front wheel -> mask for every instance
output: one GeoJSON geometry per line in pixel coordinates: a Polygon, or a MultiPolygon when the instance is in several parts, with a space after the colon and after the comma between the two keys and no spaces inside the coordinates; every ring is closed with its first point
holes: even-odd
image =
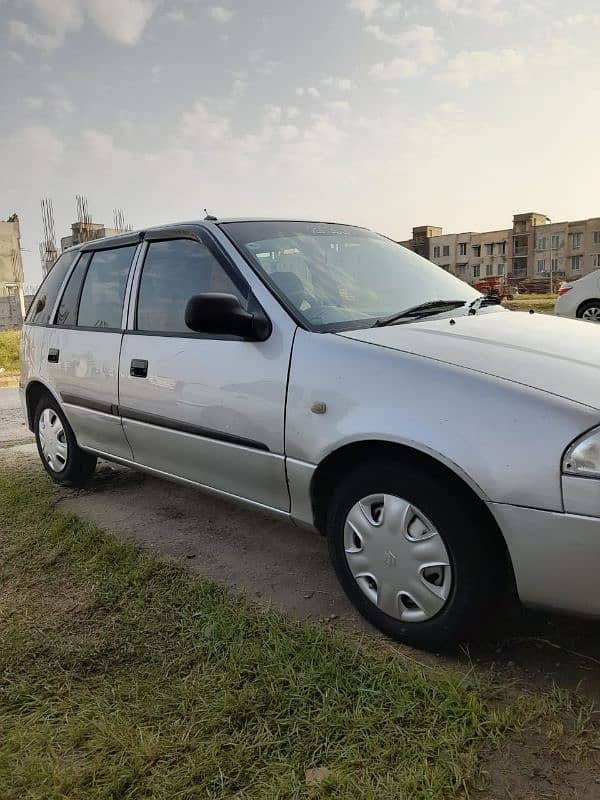
{"type": "Polygon", "coordinates": [[[506,558],[497,532],[478,506],[463,490],[448,481],[438,472],[419,462],[412,465],[400,460],[391,459],[359,466],[338,486],[329,507],[327,530],[331,560],[345,592],[363,616],[385,633],[397,640],[426,649],[435,649],[468,640],[491,612],[506,585],[506,558]]]}
{"type": "Polygon", "coordinates": [[[74,434],[64,414],[52,396],[46,395],[39,400],[34,417],[34,431],[39,455],[45,469],[55,482],[72,487],[81,487],[85,485],[95,470],[97,461],[96,457],[83,451],[77,444],[74,434]]]}

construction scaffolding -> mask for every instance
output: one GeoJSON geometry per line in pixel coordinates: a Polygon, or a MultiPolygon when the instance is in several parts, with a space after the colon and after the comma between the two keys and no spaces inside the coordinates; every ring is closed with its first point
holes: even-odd
{"type": "Polygon", "coordinates": [[[50,271],[58,256],[58,252],[55,239],[55,229],[53,205],[51,198],[42,198],[41,203],[41,210],[43,229],[43,241],[40,243],[39,248],[42,271],[44,276],[50,271]]]}

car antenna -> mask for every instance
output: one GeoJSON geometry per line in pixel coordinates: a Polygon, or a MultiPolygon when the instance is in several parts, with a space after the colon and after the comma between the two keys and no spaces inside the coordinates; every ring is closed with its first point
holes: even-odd
{"type": "Polygon", "coordinates": [[[204,221],[217,221],[217,217],[209,213],[206,208],[204,210],[206,215],[204,219],[204,221]]]}

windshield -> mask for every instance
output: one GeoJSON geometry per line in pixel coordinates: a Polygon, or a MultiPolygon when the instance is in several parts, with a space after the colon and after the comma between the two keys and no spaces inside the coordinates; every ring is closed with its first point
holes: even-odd
{"type": "MultiPolygon", "coordinates": [[[[386,238],[363,229],[338,224],[276,221],[224,223],[222,227],[254,267],[307,328],[318,331],[332,331],[371,326],[380,320],[421,304],[447,300],[469,302],[480,294],[463,282],[427,260],[386,238]]],[[[440,313],[449,309],[441,307],[431,309],[431,314],[440,313]]]]}

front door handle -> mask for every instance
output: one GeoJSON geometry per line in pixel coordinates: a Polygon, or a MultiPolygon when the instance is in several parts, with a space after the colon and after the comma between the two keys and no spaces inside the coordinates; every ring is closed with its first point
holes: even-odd
{"type": "Polygon", "coordinates": [[[130,367],[130,376],[135,377],[146,378],[148,373],[148,361],[141,359],[132,359],[130,367]]]}
{"type": "Polygon", "coordinates": [[[48,352],[48,359],[47,357],[48,362],[53,363],[58,363],[59,361],[59,357],[60,353],[59,349],[54,348],[50,348],[48,352]]]}

